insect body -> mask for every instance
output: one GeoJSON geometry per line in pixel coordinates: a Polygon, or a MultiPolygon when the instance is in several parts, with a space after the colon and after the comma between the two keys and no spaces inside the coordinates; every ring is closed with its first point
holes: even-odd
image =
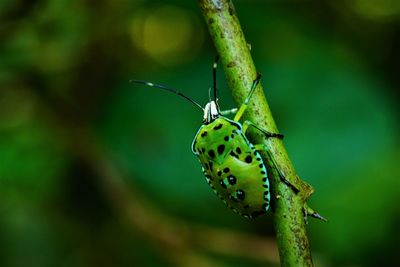
{"type": "Polygon", "coordinates": [[[256,148],[252,145],[244,134],[242,124],[221,116],[208,124],[202,125],[194,139],[192,146],[192,150],[198,157],[203,167],[203,172],[208,183],[211,187],[223,201],[235,211],[246,217],[254,217],[264,213],[268,210],[270,198],[268,177],[266,168],[256,148]]]}
{"type": "Polygon", "coordinates": [[[270,200],[270,196],[268,176],[266,167],[258,151],[265,148],[261,145],[253,145],[247,138],[245,134],[250,125],[260,131],[268,137],[275,137],[282,138],[282,135],[268,132],[249,121],[245,121],[242,125],[239,121],[243,114],[260,80],[261,75],[257,76],[252,85],[249,94],[239,109],[233,109],[225,112],[221,112],[218,106],[216,94],[216,61],[213,66],[214,88],[214,98],[203,108],[196,102],[174,89],[144,81],[132,81],[163,89],[175,93],[188,100],[204,111],[203,123],[197,133],[192,144],[192,151],[198,158],[202,166],[203,172],[209,185],[224,202],[236,212],[245,217],[250,218],[266,213],[269,208],[270,200]],[[233,120],[223,116],[221,114],[236,113],[233,120]]]}

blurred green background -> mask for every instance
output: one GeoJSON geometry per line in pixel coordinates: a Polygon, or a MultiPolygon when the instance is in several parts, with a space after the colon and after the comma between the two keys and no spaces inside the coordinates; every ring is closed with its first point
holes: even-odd
{"type": "MultiPolygon", "coordinates": [[[[191,141],[202,120],[202,114],[190,104],[171,94],[151,88],[129,84],[129,79],[144,79],[177,88],[204,105],[208,100],[208,89],[212,83],[211,66],[215,52],[196,1],[175,0],[171,1],[119,0],[87,1],[1,0],[0,8],[0,266],[277,266],[275,257],[234,236],[244,235],[250,240],[261,239],[260,244],[275,243],[270,215],[252,221],[241,218],[226,207],[207,186],[197,160],[190,152],[191,141]],[[239,252],[251,247],[262,252],[254,256],[239,252]],[[215,241],[222,236],[227,243],[215,241]],[[201,227],[214,230],[204,232],[201,227]]],[[[399,91],[400,3],[393,0],[270,1],[233,1],[258,70],[262,73],[265,92],[291,158],[300,176],[317,190],[309,202],[330,221],[323,223],[311,219],[308,226],[310,241],[316,266],[395,266],[398,261],[400,213],[399,136],[399,91]]],[[[220,105],[224,109],[234,107],[221,70],[218,75],[220,105]]]]}

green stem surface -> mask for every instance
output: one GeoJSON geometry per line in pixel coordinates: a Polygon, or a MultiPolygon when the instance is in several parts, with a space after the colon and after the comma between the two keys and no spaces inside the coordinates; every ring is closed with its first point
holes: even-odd
{"type": "MultiPolygon", "coordinates": [[[[272,195],[273,199],[272,206],[274,223],[280,256],[281,266],[313,266],[306,229],[304,210],[306,201],[313,191],[312,187],[300,179],[297,175],[281,140],[274,138],[267,139],[259,133],[249,131],[250,140],[256,143],[265,143],[285,178],[292,186],[284,183],[275,170],[269,168],[272,195]]],[[[249,46],[246,41],[232,4],[225,0],[199,0],[200,7],[216,49],[220,57],[227,80],[235,102],[239,106],[244,100],[247,95],[256,76],[256,69],[250,53],[249,46]]],[[[252,98],[244,117],[268,131],[277,133],[278,131],[260,84],[252,98]]],[[[263,156],[267,163],[272,163],[265,152],[263,156]]]]}

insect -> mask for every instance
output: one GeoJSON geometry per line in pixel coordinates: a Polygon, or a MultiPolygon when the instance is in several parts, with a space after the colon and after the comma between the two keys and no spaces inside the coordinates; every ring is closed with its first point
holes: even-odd
{"type": "Polygon", "coordinates": [[[224,202],[234,211],[247,218],[253,218],[266,213],[270,205],[270,195],[268,175],[266,166],[261,157],[259,150],[265,150],[264,145],[252,144],[246,136],[246,132],[250,126],[255,128],[267,137],[283,138],[283,135],[269,132],[261,128],[250,121],[246,120],[243,124],[239,122],[249,103],[261,79],[261,74],[257,75],[246,98],[240,107],[221,112],[217,100],[216,76],[217,58],[213,65],[213,99],[208,102],[204,108],[199,104],[177,90],[160,85],[140,80],[132,80],[131,82],[138,83],[157,88],[169,91],[182,97],[189,101],[201,109],[204,113],[202,124],[196,134],[192,143],[192,151],[198,158],[202,166],[203,173],[207,182],[213,190],[220,198],[224,202]],[[225,115],[236,113],[233,119],[228,119],[225,115]]]}

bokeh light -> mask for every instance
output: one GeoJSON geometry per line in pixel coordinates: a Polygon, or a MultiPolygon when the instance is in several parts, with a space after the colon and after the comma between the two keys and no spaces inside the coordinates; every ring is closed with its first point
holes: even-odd
{"type": "Polygon", "coordinates": [[[145,53],[160,64],[168,66],[175,65],[179,63],[187,62],[196,57],[199,50],[203,43],[204,35],[200,22],[196,16],[190,10],[186,10],[177,6],[166,5],[138,10],[132,20],[131,35],[133,42],[145,53]]]}

